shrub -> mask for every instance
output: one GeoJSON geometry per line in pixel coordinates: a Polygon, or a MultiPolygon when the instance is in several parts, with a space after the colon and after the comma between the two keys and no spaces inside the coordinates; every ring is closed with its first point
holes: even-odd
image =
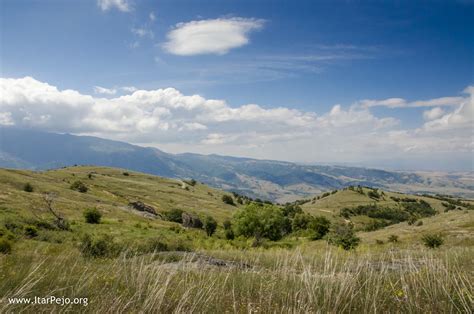
{"type": "Polygon", "coordinates": [[[23,188],[23,191],[28,192],[33,192],[34,190],[33,186],[29,183],[26,183],[23,188]]]}
{"type": "Polygon", "coordinates": [[[423,225],[423,221],[422,220],[418,220],[420,221],[417,221],[416,226],[422,226],[423,225]]]}
{"type": "Polygon", "coordinates": [[[129,176],[129,173],[127,172],[123,172],[124,177],[125,176],[129,176]]]}
{"type": "Polygon", "coordinates": [[[274,241],[281,239],[284,233],[285,227],[285,218],[279,208],[273,205],[252,203],[235,213],[234,218],[235,231],[237,235],[241,235],[246,237],[267,238],[274,241]]]}
{"type": "Polygon", "coordinates": [[[442,235],[438,234],[427,234],[422,237],[422,240],[424,244],[424,245],[430,248],[436,248],[440,246],[444,243],[444,239],[443,239],[442,235]]]}
{"type": "Polygon", "coordinates": [[[312,239],[315,240],[323,238],[329,231],[331,224],[331,222],[326,218],[322,216],[315,216],[317,217],[312,217],[311,221],[309,223],[308,228],[314,232],[312,239]]]}
{"type": "Polygon", "coordinates": [[[328,240],[330,244],[338,246],[346,250],[350,250],[356,248],[360,242],[360,238],[355,235],[354,229],[352,224],[348,224],[342,223],[344,224],[340,224],[334,225],[328,236],[328,240]]]}
{"type": "Polygon", "coordinates": [[[303,211],[301,207],[297,204],[293,203],[291,204],[287,204],[283,207],[282,211],[283,215],[291,218],[295,217],[296,214],[300,214],[304,212],[303,211]]]}
{"type": "Polygon", "coordinates": [[[395,243],[399,242],[399,237],[397,235],[393,235],[393,234],[388,237],[388,242],[395,243]]]}
{"type": "Polygon", "coordinates": [[[294,217],[292,221],[292,229],[293,231],[304,230],[308,228],[308,226],[312,219],[312,216],[306,213],[297,213],[294,217]]]}
{"type": "Polygon", "coordinates": [[[38,231],[36,227],[34,226],[28,225],[30,226],[26,226],[24,230],[26,236],[30,238],[33,238],[38,236],[38,231]]]}
{"type": "Polygon", "coordinates": [[[222,201],[227,204],[230,205],[235,205],[233,199],[230,195],[224,194],[222,197],[222,201]]]}
{"type": "Polygon", "coordinates": [[[231,221],[227,220],[223,222],[224,234],[226,239],[231,240],[233,240],[235,236],[233,230],[232,231],[232,226],[231,221]]]}
{"type": "Polygon", "coordinates": [[[1,239],[0,237],[0,254],[7,254],[11,253],[12,249],[12,245],[11,242],[5,239],[1,239]]]}
{"type": "Polygon", "coordinates": [[[80,181],[76,181],[71,184],[70,189],[75,190],[81,193],[86,193],[88,190],[87,186],[83,183],[80,181]]]}
{"type": "Polygon", "coordinates": [[[376,244],[380,245],[384,244],[384,241],[379,239],[374,240],[376,241],[376,244]]]}
{"type": "Polygon", "coordinates": [[[164,213],[165,219],[172,222],[181,223],[183,222],[182,215],[184,212],[183,210],[179,209],[172,209],[164,213]]]}
{"type": "Polygon", "coordinates": [[[208,236],[212,236],[214,233],[217,227],[217,222],[213,217],[209,216],[207,216],[204,221],[204,228],[208,236]]]}
{"type": "Polygon", "coordinates": [[[120,247],[114,242],[113,238],[109,235],[103,235],[97,238],[94,238],[88,234],[85,234],[82,238],[80,244],[80,250],[83,256],[88,257],[97,258],[112,257],[116,257],[120,252],[120,247]]]}
{"type": "Polygon", "coordinates": [[[95,208],[89,208],[91,209],[86,209],[84,212],[84,216],[86,223],[93,224],[99,224],[101,220],[102,216],[102,215],[99,210],[98,210],[95,208]]]}
{"type": "Polygon", "coordinates": [[[378,194],[377,190],[372,190],[368,192],[367,195],[367,196],[371,198],[378,199],[380,198],[380,194],[378,194]]]}
{"type": "Polygon", "coordinates": [[[232,229],[228,229],[224,231],[225,238],[228,240],[233,240],[235,237],[234,233],[232,229]]]}

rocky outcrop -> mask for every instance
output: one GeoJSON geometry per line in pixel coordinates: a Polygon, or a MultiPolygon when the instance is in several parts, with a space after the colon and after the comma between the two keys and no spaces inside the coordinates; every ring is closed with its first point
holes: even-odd
{"type": "Polygon", "coordinates": [[[152,206],[144,204],[143,202],[139,201],[129,202],[129,206],[136,210],[143,212],[146,212],[155,215],[157,215],[157,213],[155,209],[152,206]]]}
{"type": "Polygon", "coordinates": [[[191,228],[202,228],[203,224],[201,220],[196,215],[184,212],[183,214],[182,212],[182,224],[184,227],[191,228]]]}

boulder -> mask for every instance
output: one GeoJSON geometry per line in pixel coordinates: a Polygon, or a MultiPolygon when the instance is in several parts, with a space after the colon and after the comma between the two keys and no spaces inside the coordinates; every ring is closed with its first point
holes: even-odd
{"type": "Polygon", "coordinates": [[[157,215],[157,213],[155,209],[152,206],[144,204],[143,202],[139,201],[129,202],[129,206],[136,210],[143,212],[146,212],[155,215],[157,215]]]}
{"type": "Polygon", "coordinates": [[[191,228],[202,228],[203,224],[201,220],[196,215],[184,212],[182,215],[182,224],[184,227],[191,228]]]}

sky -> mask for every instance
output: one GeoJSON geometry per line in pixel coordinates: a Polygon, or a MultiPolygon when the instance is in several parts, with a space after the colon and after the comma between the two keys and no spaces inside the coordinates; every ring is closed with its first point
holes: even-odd
{"type": "Polygon", "coordinates": [[[474,126],[474,1],[240,1],[220,0],[184,1],[94,0],[72,1],[48,0],[0,0],[0,125],[82,135],[92,135],[147,146],[153,146],[172,153],[188,152],[229,155],[310,163],[338,163],[408,170],[473,170],[474,126]]]}

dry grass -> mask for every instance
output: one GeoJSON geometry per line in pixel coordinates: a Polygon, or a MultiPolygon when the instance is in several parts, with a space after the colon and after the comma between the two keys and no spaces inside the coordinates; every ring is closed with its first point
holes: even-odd
{"type": "Polygon", "coordinates": [[[469,313],[473,307],[473,248],[447,249],[443,251],[416,250],[349,252],[344,252],[326,246],[318,251],[306,252],[299,250],[214,251],[207,254],[248,263],[252,268],[220,267],[197,261],[191,253],[175,257],[157,254],[130,258],[123,257],[113,260],[88,260],[80,257],[73,251],[63,255],[38,258],[33,251],[29,256],[1,257],[0,262],[1,277],[0,291],[3,301],[0,305],[0,312],[81,312],[118,313],[127,312],[142,313],[155,312],[257,313],[304,313],[308,312],[357,313],[393,312],[408,313],[469,313]],[[49,296],[89,297],[89,305],[43,306],[8,305],[7,297],[49,296]]]}

